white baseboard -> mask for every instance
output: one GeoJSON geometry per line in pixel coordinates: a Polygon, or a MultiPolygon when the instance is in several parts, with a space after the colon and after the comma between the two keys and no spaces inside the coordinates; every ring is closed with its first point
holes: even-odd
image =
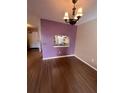
{"type": "Polygon", "coordinates": [[[81,59],[81,58],[76,55],[73,54],[71,55],[57,56],[53,57],[43,58],[43,60],[46,60],[59,58],[70,57],[74,56],[75,57],[90,67],[97,71],[97,69],[89,64],[85,61],[81,59]]]}
{"type": "Polygon", "coordinates": [[[67,57],[76,56],[74,54],[70,55],[58,56],[53,57],[43,58],[43,60],[47,60],[51,59],[62,58],[67,57]]]}
{"type": "Polygon", "coordinates": [[[74,54],[75,57],[84,63],[92,68],[97,71],[97,69],[89,64],[89,63],[83,60],[79,57],[75,55],[74,54]]]}

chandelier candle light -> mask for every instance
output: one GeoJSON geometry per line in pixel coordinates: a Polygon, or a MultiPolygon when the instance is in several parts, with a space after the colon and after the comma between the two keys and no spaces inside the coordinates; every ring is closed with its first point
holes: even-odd
{"type": "Polygon", "coordinates": [[[72,13],[72,17],[70,18],[67,11],[66,13],[65,11],[64,19],[66,23],[70,23],[72,25],[76,24],[76,23],[81,17],[83,15],[82,8],[79,8],[77,12],[77,14],[75,14],[76,10],[76,9],[75,5],[78,0],[72,0],[72,2],[74,5],[74,6],[72,10],[73,12],[72,13]]]}

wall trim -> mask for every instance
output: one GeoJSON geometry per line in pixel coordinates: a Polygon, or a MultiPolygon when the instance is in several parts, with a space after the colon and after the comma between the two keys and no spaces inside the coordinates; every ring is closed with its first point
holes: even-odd
{"type": "Polygon", "coordinates": [[[98,70],[87,62],[82,59],[76,55],[74,55],[75,57],[90,67],[97,71],[98,70]]]}
{"type": "Polygon", "coordinates": [[[47,60],[51,59],[62,58],[67,57],[76,56],[74,54],[70,55],[58,56],[53,57],[43,58],[43,60],[47,60]]]}
{"type": "Polygon", "coordinates": [[[82,59],[76,55],[74,54],[73,54],[71,55],[58,56],[53,57],[43,58],[43,60],[46,60],[59,58],[70,57],[74,56],[75,57],[85,64],[97,71],[98,70],[87,62],[82,59]]]}
{"type": "Polygon", "coordinates": [[[77,25],[77,26],[87,23],[91,21],[97,20],[97,17],[87,20],[84,21],[78,24],[77,25]]]}

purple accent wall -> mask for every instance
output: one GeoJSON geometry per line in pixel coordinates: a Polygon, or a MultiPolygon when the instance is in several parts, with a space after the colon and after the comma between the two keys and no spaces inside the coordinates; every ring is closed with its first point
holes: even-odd
{"type": "Polygon", "coordinates": [[[76,37],[77,26],[74,26],[67,24],[57,22],[44,19],[41,19],[41,28],[42,44],[42,50],[43,58],[54,57],[58,56],[69,55],[74,54],[75,45],[75,41],[76,37]],[[54,36],[57,35],[65,35],[69,37],[70,41],[70,47],[55,48],[53,47],[54,43],[54,36]]]}

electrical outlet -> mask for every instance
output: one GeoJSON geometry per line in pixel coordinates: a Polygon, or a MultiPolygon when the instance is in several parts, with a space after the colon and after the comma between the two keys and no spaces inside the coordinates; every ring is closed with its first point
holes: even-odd
{"type": "Polygon", "coordinates": [[[91,62],[94,62],[94,58],[93,59],[92,57],[91,62]]]}

